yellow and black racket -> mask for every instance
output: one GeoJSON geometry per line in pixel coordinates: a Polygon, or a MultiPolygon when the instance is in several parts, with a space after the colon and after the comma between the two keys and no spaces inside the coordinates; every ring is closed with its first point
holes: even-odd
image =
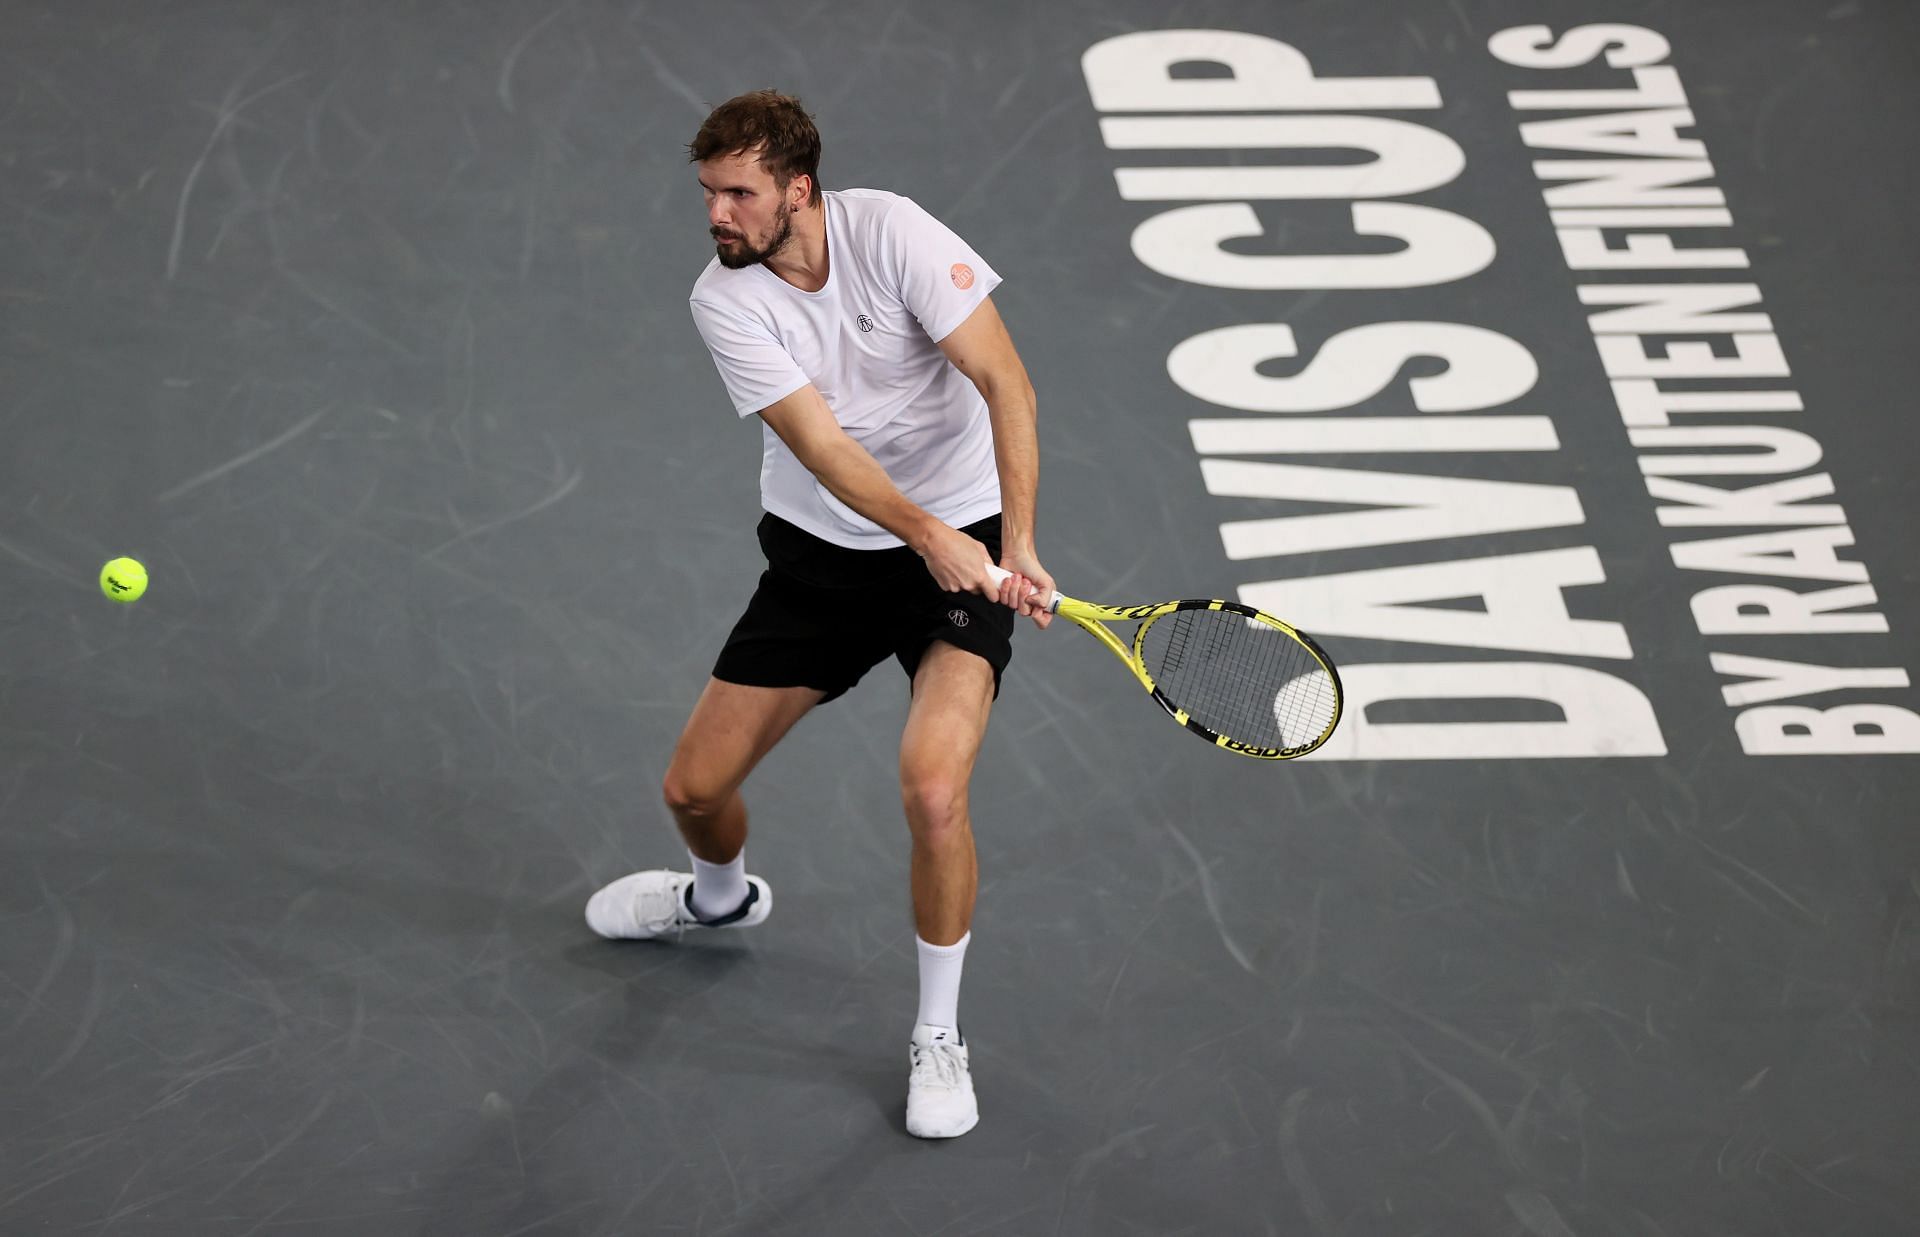
{"type": "MultiPolygon", "coordinates": [[[[1343,694],[1336,666],[1310,637],[1275,617],[1243,604],[1221,600],[1187,600],[1119,607],[1090,603],[1054,593],[1048,608],[1092,634],[1131,670],[1155,700],[1186,729],[1227,751],[1262,759],[1292,759],[1316,750],[1328,740],[1341,717],[1343,694]],[[1137,621],[1130,643],[1115,635],[1110,625],[1137,621]]],[[[990,564],[996,584],[1010,574],[990,564]]]]}

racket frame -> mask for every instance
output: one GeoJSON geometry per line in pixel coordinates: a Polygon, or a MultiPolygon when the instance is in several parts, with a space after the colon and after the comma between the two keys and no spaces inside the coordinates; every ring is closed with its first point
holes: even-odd
{"type": "MultiPolygon", "coordinates": [[[[1107,606],[1076,599],[1054,591],[1047,608],[1054,615],[1065,617],[1095,637],[1127,667],[1155,701],[1184,728],[1224,750],[1259,759],[1279,760],[1299,758],[1321,747],[1336,729],[1343,711],[1344,693],[1336,666],[1311,637],[1274,616],[1245,604],[1217,599],[1183,600],[1124,607],[1107,606]],[[1333,683],[1334,707],[1328,724],[1307,743],[1278,748],[1246,743],[1221,734],[1195,720],[1157,686],[1144,663],[1144,636],[1153,621],[1182,610],[1216,610],[1236,614],[1276,629],[1305,648],[1333,683]],[[1137,622],[1130,647],[1112,632],[1110,623],[1137,622]]],[[[987,567],[996,584],[1003,582],[1009,573],[990,562],[987,567]]]]}
{"type": "Polygon", "coordinates": [[[1335,664],[1309,636],[1276,617],[1241,603],[1215,599],[1192,599],[1125,607],[1103,606],[1056,593],[1048,609],[1088,631],[1126,665],[1150,696],[1184,728],[1224,750],[1258,759],[1281,760],[1301,757],[1323,745],[1340,721],[1344,696],[1335,664]],[[1334,685],[1334,708],[1326,726],[1306,743],[1276,748],[1247,743],[1219,733],[1192,718],[1156,684],[1144,663],[1144,637],[1152,622],[1182,610],[1214,610],[1235,614],[1278,630],[1304,647],[1334,685]],[[1130,646],[1110,631],[1109,623],[1138,622],[1130,646]]]}

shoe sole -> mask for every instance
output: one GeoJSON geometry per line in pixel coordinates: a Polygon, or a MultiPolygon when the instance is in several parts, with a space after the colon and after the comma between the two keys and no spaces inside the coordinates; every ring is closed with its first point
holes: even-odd
{"type": "Polygon", "coordinates": [[[979,1116],[976,1111],[963,1127],[946,1132],[926,1132],[916,1131],[910,1124],[906,1130],[912,1136],[926,1140],[941,1140],[959,1137],[969,1132],[978,1125],[979,1116]]]}

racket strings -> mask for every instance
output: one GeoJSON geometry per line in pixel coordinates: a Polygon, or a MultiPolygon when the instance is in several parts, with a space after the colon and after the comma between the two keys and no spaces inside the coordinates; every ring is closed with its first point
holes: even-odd
{"type": "Polygon", "coordinates": [[[1150,622],[1142,638],[1142,663],[1163,693],[1198,724],[1240,742],[1268,748],[1296,747],[1316,739],[1334,719],[1336,692],[1330,676],[1307,647],[1284,632],[1229,610],[1179,610],[1150,622]]]}
{"type": "Polygon", "coordinates": [[[1168,673],[1175,673],[1183,663],[1190,628],[1182,626],[1170,633],[1168,643],[1163,655],[1162,664],[1168,673]]]}

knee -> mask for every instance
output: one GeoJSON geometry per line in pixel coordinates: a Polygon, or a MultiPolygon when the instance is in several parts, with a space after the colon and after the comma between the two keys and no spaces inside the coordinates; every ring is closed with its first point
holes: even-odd
{"type": "Polygon", "coordinates": [[[717,815],[728,797],[725,791],[704,785],[697,779],[689,776],[677,768],[670,768],[662,784],[662,792],[665,803],[676,818],[702,820],[709,819],[717,815]]]}
{"type": "Polygon", "coordinates": [[[967,828],[967,790],[964,782],[942,776],[909,774],[903,778],[903,803],[910,826],[916,836],[923,842],[936,845],[956,839],[967,828]]]}

